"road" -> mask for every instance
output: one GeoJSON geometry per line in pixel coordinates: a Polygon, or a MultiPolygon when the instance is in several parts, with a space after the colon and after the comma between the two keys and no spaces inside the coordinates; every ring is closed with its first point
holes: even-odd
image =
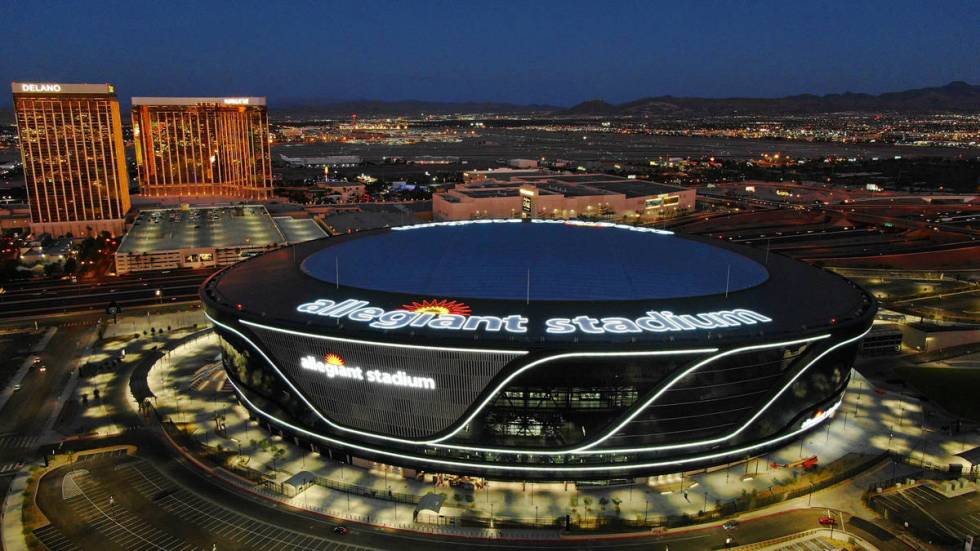
{"type": "Polygon", "coordinates": [[[183,270],[168,271],[107,277],[99,281],[80,280],[76,283],[66,280],[48,280],[9,284],[0,296],[0,318],[21,318],[43,314],[62,313],[86,311],[104,312],[107,306],[114,301],[124,310],[128,307],[196,300],[199,286],[214,271],[210,270],[183,270]]]}
{"type": "MultiPolygon", "coordinates": [[[[94,324],[80,324],[72,326],[59,328],[42,352],[9,356],[2,359],[4,370],[16,370],[26,363],[30,366],[19,384],[21,389],[13,392],[0,413],[0,474],[0,492],[6,492],[12,474],[20,462],[33,458],[60,408],[59,397],[69,380],[69,375],[79,351],[85,347],[94,335],[94,324]],[[34,366],[31,359],[38,355],[42,363],[34,366]]],[[[42,326],[36,340],[48,329],[42,326]]]]}

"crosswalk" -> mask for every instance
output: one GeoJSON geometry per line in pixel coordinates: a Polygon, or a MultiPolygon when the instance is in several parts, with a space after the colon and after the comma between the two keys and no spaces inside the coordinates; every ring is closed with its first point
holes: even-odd
{"type": "Polygon", "coordinates": [[[13,433],[7,433],[3,434],[0,434],[0,449],[29,449],[37,446],[40,440],[40,437],[36,435],[24,435],[13,433]]]}
{"type": "Polygon", "coordinates": [[[811,538],[806,540],[792,543],[782,547],[778,548],[778,551],[834,551],[839,548],[829,541],[822,538],[811,538]]]}
{"type": "Polygon", "coordinates": [[[0,476],[7,476],[12,475],[19,471],[23,463],[17,462],[9,462],[7,463],[0,464],[0,476]]]}
{"type": "Polygon", "coordinates": [[[71,322],[64,322],[56,325],[59,327],[72,327],[89,326],[93,326],[97,323],[90,321],[73,321],[71,322]]]}

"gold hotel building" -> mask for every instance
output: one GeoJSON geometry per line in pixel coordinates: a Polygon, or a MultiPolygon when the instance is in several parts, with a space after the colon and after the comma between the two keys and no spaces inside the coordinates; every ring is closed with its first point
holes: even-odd
{"type": "Polygon", "coordinates": [[[124,230],[124,218],[130,207],[129,182],[122,134],[119,102],[111,84],[24,83],[13,82],[12,89],[33,233],[70,234],[79,236],[106,230],[117,236],[124,230]]]}
{"type": "Polygon", "coordinates": [[[265,97],[211,98],[175,98],[135,97],[132,101],[133,129],[141,195],[153,197],[175,197],[189,200],[211,198],[235,198],[252,201],[268,199],[272,193],[271,159],[268,122],[265,97]]]}

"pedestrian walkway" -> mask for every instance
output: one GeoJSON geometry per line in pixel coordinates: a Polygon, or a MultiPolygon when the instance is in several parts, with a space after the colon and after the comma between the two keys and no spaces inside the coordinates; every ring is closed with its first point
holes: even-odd
{"type": "Polygon", "coordinates": [[[27,466],[22,466],[16,473],[7,490],[7,494],[4,498],[2,514],[2,528],[0,528],[0,537],[2,537],[3,549],[8,551],[28,549],[23,530],[23,519],[22,512],[25,497],[24,492],[27,486],[27,480],[30,476],[27,466]]]}

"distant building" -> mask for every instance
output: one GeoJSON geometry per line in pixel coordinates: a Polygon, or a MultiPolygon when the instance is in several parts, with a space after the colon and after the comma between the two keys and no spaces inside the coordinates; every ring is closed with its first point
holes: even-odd
{"type": "Polygon", "coordinates": [[[536,171],[500,170],[464,174],[464,182],[445,192],[433,194],[433,219],[438,220],[459,220],[520,217],[572,219],[577,218],[630,220],[651,222],[694,210],[696,190],[683,187],[601,174],[567,174],[536,171]]]}
{"type": "Polygon", "coordinates": [[[0,206],[0,231],[6,232],[10,231],[20,233],[26,233],[30,230],[31,222],[30,206],[19,203],[9,203],[0,206]]]}
{"type": "Polygon", "coordinates": [[[903,335],[902,328],[897,324],[886,323],[882,324],[876,323],[862,341],[860,349],[862,354],[867,355],[876,355],[895,354],[900,353],[903,340],[903,335]]]}
{"type": "Polygon", "coordinates": [[[537,168],[539,164],[538,160],[534,159],[511,159],[506,163],[509,167],[517,169],[526,169],[537,168]]]}
{"type": "Polygon", "coordinates": [[[118,234],[124,230],[124,218],[130,207],[127,170],[121,124],[119,103],[113,86],[108,84],[13,83],[12,89],[33,233],[69,234],[82,235],[102,231],[118,234]]]}
{"type": "Polygon", "coordinates": [[[260,253],[292,243],[325,237],[326,233],[312,219],[296,220],[287,217],[275,218],[261,205],[143,210],[115,253],[116,271],[120,274],[140,271],[227,266],[260,253]]]}
{"type": "Polygon", "coordinates": [[[280,154],[280,158],[285,162],[293,166],[302,167],[320,168],[327,167],[333,168],[344,167],[357,167],[362,161],[361,157],[352,155],[319,156],[313,157],[290,157],[280,154]]]}
{"type": "Polygon", "coordinates": [[[347,203],[355,201],[364,196],[366,192],[366,185],[356,182],[350,182],[342,180],[330,180],[317,184],[317,187],[325,191],[327,197],[331,197],[336,203],[347,203]]]}
{"type": "Polygon", "coordinates": [[[552,174],[558,174],[549,170],[539,169],[526,169],[504,168],[480,170],[465,171],[463,175],[465,184],[473,183],[491,180],[496,181],[508,181],[513,178],[519,178],[527,176],[540,176],[552,174]]]}
{"type": "Polygon", "coordinates": [[[30,243],[29,246],[21,248],[19,255],[21,264],[27,266],[31,266],[39,264],[50,264],[63,262],[71,256],[71,240],[66,238],[62,238],[53,240],[45,245],[38,241],[30,243]]]}
{"type": "Polygon", "coordinates": [[[972,344],[980,342],[980,329],[966,325],[942,325],[929,323],[902,324],[901,329],[903,333],[903,344],[910,349],[922,352],[931,352],[948,348],[972,344]]]}
{"type": "Polygon", "coordinates": [[[238,198],[249,201],[269,199],[272,193],[272,180],[268,117],[265,97],[208,98],[181,98],[137,97],[132,100],[133,130],[141,194],[152,197],[173,196],[190,199],[219,197],[238,198]]]}

